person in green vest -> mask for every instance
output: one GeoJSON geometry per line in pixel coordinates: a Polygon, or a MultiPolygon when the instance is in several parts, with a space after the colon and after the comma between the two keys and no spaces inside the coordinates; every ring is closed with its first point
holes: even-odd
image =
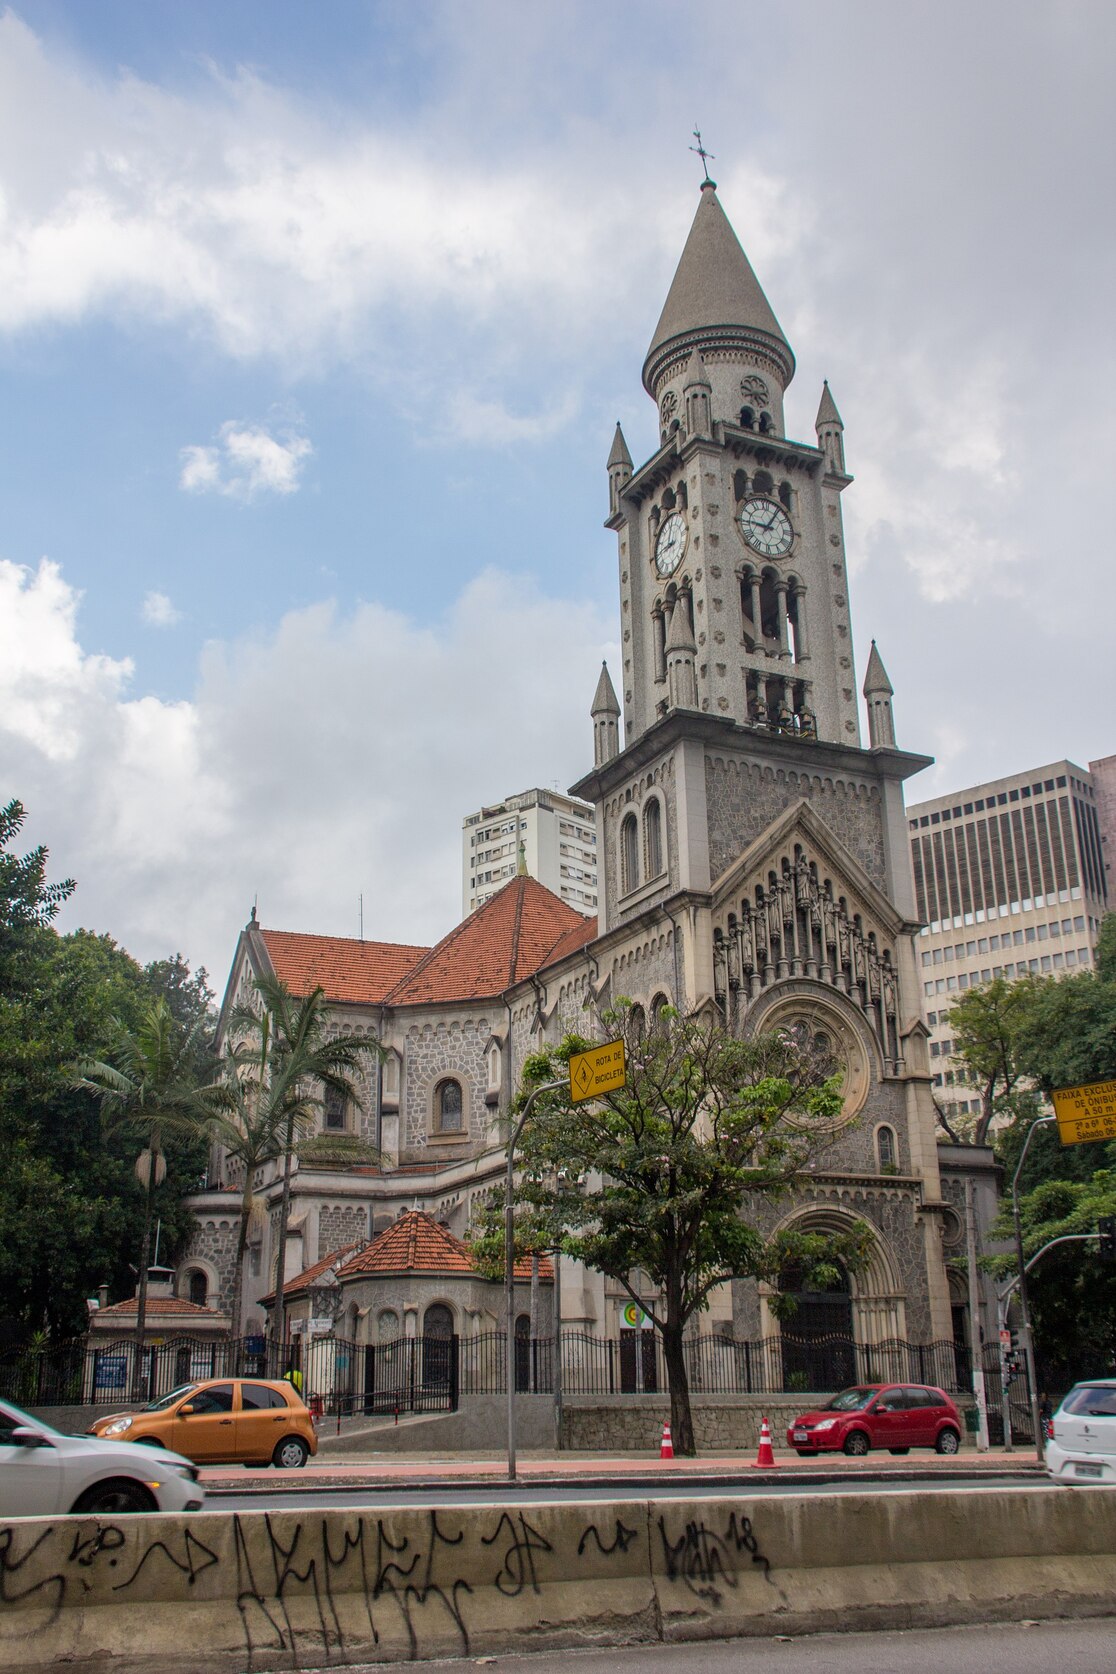
{"type": "Polygon", "coordinates": [[[303,1391],[304,1383],[303,1377],[301,1371],[296,1368],[290,1368],[283,1376],[283,1381],[289,1381],[301,1397],[303,1391]]]}

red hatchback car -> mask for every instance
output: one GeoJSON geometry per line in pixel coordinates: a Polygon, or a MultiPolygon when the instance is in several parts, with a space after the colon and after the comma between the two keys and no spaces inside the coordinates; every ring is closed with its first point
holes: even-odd
{"type": "Polygon", "coordinates": [[[913,1447],[932,1447],[940,1454],[956,1454],[960,1445],[962,1427],[958,1408],[946,1393],[936,1387],[907,1384],[860,1385],[842,1391],[823,1407],[803,1414],[787,1426],[787,1445],[808,1458],[823,1450],[841,1450],[848,1455],[862,1456],[872,1448],[885,1448],[893,1454],[905,1454],[913,1447]]]}

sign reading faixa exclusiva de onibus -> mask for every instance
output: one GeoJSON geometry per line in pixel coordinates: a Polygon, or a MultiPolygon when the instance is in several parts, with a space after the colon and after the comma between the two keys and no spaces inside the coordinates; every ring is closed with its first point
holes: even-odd
{"type": "Polygon", "coordinates": [[[1062,1144],[1071,1144],[1116,1138],[1116,1079],[1054,1090],[1051,1095],[1062,1144]]]}

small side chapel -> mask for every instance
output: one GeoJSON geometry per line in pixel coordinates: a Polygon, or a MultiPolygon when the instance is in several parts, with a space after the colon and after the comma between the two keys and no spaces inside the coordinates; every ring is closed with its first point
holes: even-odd
{"type": "MultiPolygon", "coordinates": [[[[844,1067],[844,1105],[832,1142],[801,1200],[770,1215],[827,1228],[867,1219],[877,1235],[873,1260],[829,1298],[803,1298],[796,1328],[850,1334],[859,1342],[951,1340],[956,1333],[942,1244],[957,1231],[942,1189],[914,943],[917,927],[902,786],[930,760],[897,748],[890,682],[874,643],[863,687],[869,728],[864,744],[856,690],[841,497],[849,485],[841,417],[826,385],[810,443],[785,435],[784,400],[795,357],[708,178],[644,364],[643,384],[659,415],[659,447],[637,469],[618,425],[608,459],[608,527],[617,534],[622,702],[605,667],[592,702],[593,766],[571,791],[596,806],[600,921],[584,919],[530,877],[520,876],[432,948],[298,934],[249,923],[238,940],[221,1021],[263,971],[279,976],[299,995],[321,983],[340,1026],[381,1040],[387,1059],[369,1057],[360,1110],[330,1103],[297,1161],[285,1280],[384,1234],[401,1215],[420,1210],[455,1240],[464,1235],[476,1198],[502,1188],[502,1126],[525,1056],[623,994],[642,1007],[712,1008],[736,1032],[775,1027],[807,1031],[844,1067]]],[[[499,1289],[462,1285],[401,1272],[350,1323],[370,1343],[408,1314],[421,1333],[425,1309],[464,1337],[499,1327],[499,1289]]],[[[239,1182],[226,1158],[215,1156],[208,1187],[192,1199],[197,1231],[177,1274],[180,1295],[229,1307],[239,1182]]],[[[561,1263],[563,1326],[615,1339],[627,1298],[601,1276],[561,1263]]],[[[752,1340],[780,1335],[762,1285],[727,1285],[701,1328],[752,1340]]],[[[261,1188],[269,1211],[251,1244],[242,1331],[262,1330],[261,1299],[272,1290],[279,1170],[261,1188]]]]}

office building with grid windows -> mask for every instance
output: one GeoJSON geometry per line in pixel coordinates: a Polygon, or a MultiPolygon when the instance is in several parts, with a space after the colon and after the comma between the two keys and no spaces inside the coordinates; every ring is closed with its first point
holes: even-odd
{"type": "Polygon", "coordinates": [[[1097,788],[1091,773],[1066,760],[909,806],[907,813],[917,905],[922,927],[918,942],[924,1016],[930,1032],[929,1050],[935,1096],[951,1114],[978,1114],[981,1102],[955,1055],[948,1013],[963,992],[999,977],[1072,973],[1092,967],[1096,939],[1108,902],[1097,788]]]}

